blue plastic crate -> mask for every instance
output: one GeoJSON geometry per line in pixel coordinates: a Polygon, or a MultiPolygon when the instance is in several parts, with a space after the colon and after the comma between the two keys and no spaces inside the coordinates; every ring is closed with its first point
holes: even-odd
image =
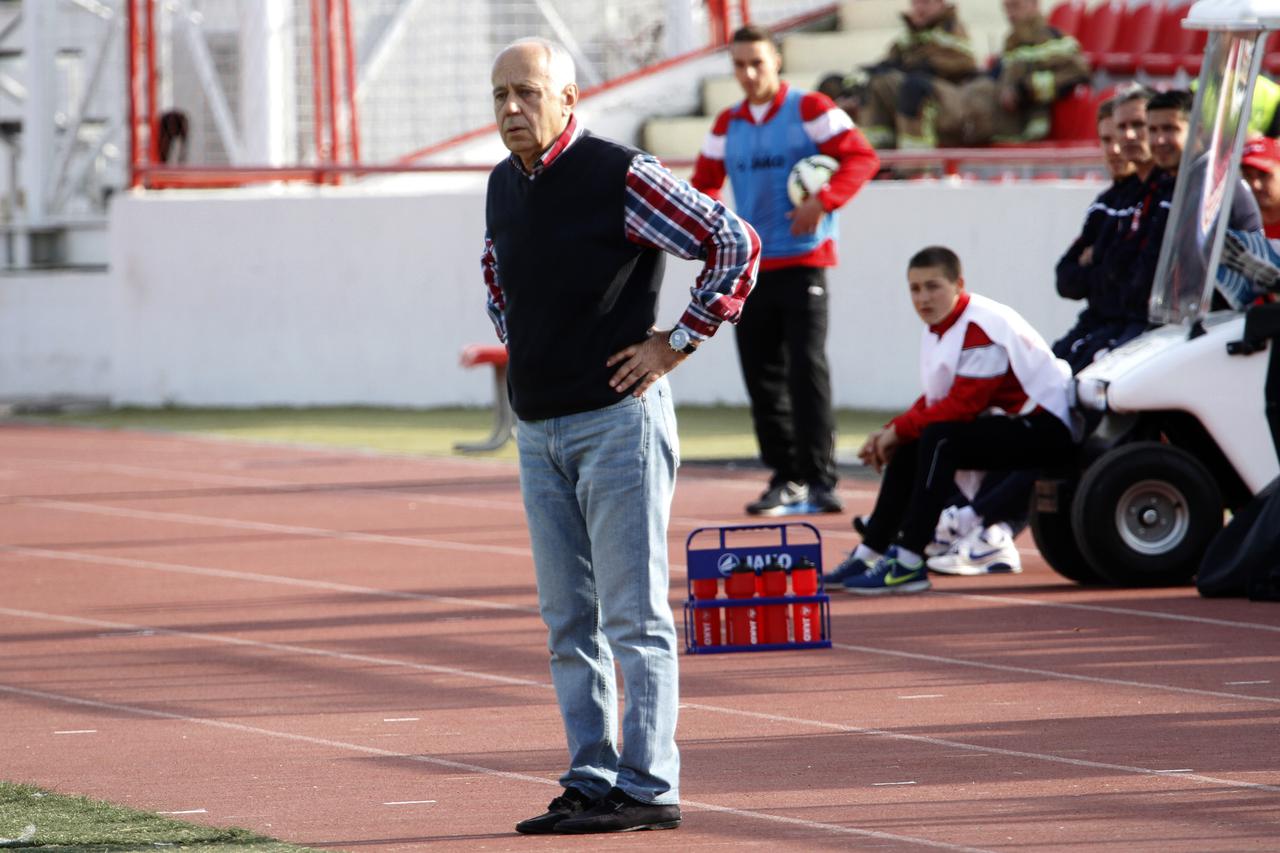
{"type": "Polygon", "coordinates": [[[696,654],[824,648],[831,648],[829,597],[825,593],[822,578],[821,534],[813,525],[803,522],[780,523],[698,528],[691,532],[686,542],[688,595],[684,605],[686,653],[696,654]],[[737,566],[750,566],[758,578],[763,568],[771,563],[781,566],[788,576],[788,590],[792,589],[790,569],[802,560],[812,562],[817,574],[817,592],[811,595],[753,596],[749,598],[725,598],[725,581],[737,566]],[[781,606],[786,607],[788,640],[784,642],[729,643],[728,624],[731,612],[741,608],[754,609],[754,625],[763,623],[762,607],[781,606]],[[812,640],[797,640],[797,621],[794,617],[794,606],[816,604],[818,611],[819,638],[812,640]],[[718,642],[703,643],[697,633],[698,611],[718,611],[718,642]],[[718,595],[713,599],[694,598],[694,581],[716,580],[718,595]]]}

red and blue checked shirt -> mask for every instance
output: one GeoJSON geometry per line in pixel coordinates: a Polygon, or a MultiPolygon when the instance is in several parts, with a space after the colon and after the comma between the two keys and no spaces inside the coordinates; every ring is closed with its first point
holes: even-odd
{"type": "MultiPolygon", "coordinates": [[[[676,177],[651,155],[641,154],[634,158],[626,175],[625,216],[625,237],[635,244],[665,251],[683,259],[703,259],[704,266],[691,289],[692,299],[678,323],[698,342],[713,335],[722,322],[737,323],[745,300],[755,284],[759,266],[760,240],[753,228],[718,201],[694,189],[690,184],[676,177]]],[[[488,295],[486,307],[501,341],[506,342],[505,304],[493,241],[486,232],[481,264],[488,295]]],[[[573,115],[567,127],[529,172],[514,153],[511,159],[516,168],[530,180],[536,180],[584,131],[573,115]]]]}

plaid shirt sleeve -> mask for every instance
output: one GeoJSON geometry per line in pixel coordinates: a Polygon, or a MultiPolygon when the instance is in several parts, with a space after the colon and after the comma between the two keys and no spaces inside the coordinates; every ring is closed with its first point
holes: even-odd
{"type": "Polygon", "coordinates": [[[505,317],[505,300],[499,284],[497,256],[490,236],[486,229],[484,241],[484,248],[481,258],[483,278],[487,291],[486,309],[493,323],[499,340],[505,344],[507,340],[505,317]]]}
{"type": "Polygon", "coordinates": [[[705,265],[691,288],[692,300],[679,322],[696,340],[704,340],[714,334],[722,322],[737,323],[743,304],[756,282],[761,246],[759,237],[751,226],[717,201],[696,190],[688,183],[677,178],[652,156],[640,155],[633,160],[626,177],[625,226],[627,239],[637,244],[662,250],[685,259],[702,259],[705,265]]]}

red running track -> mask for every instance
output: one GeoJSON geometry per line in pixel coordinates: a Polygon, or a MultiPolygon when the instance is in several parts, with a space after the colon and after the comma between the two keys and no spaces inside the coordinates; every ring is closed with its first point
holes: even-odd
{"type": "MultiPolygon", "coordinates": [[[[703,849],[751,846],[811,850],[1274,850],[1280,842],[1280,607],[1234,600],[1200,600],[1191,588],[1144,591],[1077,587],[1051,574],[1026,540],[1022,576],[938,579],[930,594],[866,600],[833,594],[834,650],[682,657],[683,826],[679,831],[579,838],[515,836],[511,827],[554,797],[565,753],[553,697],[514,465],[484,460],[409,458],[131,433],[8,425],[0,428],[0,776],[219,825],[239,825],[311,846],[378,852],[428,846],[448,850],[703,849]]],[[[681,472],[672,525],[673,605],[684,597],[683,546],[694,526],[743,522],[740,507],[760,490],[759,475],[687,467],[681,472]]],[[[819,517],[829,564],[857,540],[844,515],[819,517]]],[[[874,483],[848,480],[840,488],[852,511],[865,512],[874,498],[874,483]]]]}

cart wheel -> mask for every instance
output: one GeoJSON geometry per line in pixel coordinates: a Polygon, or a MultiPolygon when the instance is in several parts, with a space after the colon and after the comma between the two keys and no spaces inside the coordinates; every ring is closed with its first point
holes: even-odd
{"type": "Polygon", "coordinates": [[[1156,442],[1138,442],[1119,447],[1096,460],[1083,475],[1073,501],[1071,516],[1079,548],[1097,574],[1107,580],[1120,585],[1166,585],[1186,583],[1194,576],[1206,547],[1223,525],[1223,501],[1215,479],[1201,463],[1181,448],[1156,442]]]}
{"type": "Polygon", "coordinates": [[[1102,579],[1081,552],[1074,535],[1069,512],[1041,512],[1033,508],[1030,515],[1029,524],[1036,545],[1047,564],[1062,577],[1083,585],[1102,583],[1102,579]]]}

